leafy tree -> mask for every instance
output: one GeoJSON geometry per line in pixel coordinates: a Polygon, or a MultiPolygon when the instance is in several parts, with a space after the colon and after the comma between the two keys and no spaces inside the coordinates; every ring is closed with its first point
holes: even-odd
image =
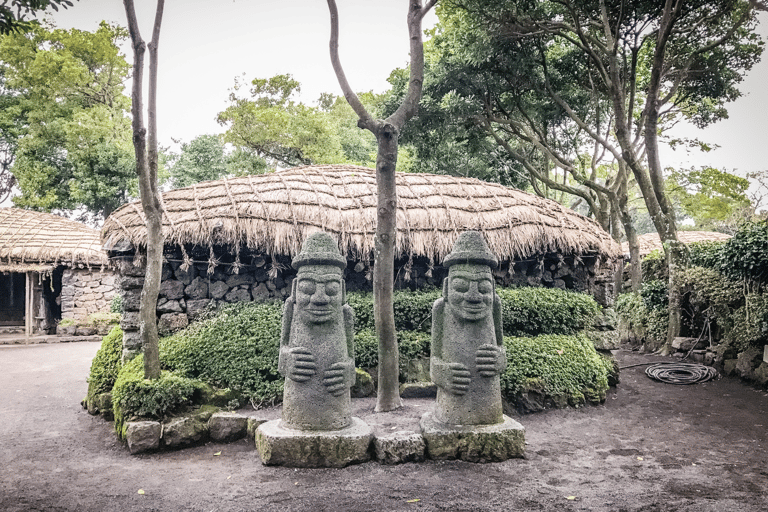
{"type": "Polygon", "coordinates": [[[45,210],[74,210],[83,206],[94,216],[104,218],[127,199],[135,165],[132,156],[128,112],[130,101],[122,92],[129,68],[118,47],[127,36],[125,29],[102,22],[96,31],[49,29],[34,24],[29,32],[5,35],[0,42],[0,105],[0,149],[3,154],[0,196],[7,196],[15,184],[21,193],[13,199],[17,206],[45,210]]]}
{"type": "MultiPolygon", "coordinates": [[[[600,211],[622,219],[631,246],[635,246],[626,201],[630,175],[640,189],[654,225],[662,240],[669,243],[669,269],[681,267],[676,257],[685,247],[677,242],[675,212],[665,187],[659,154],[660,132],[684,117],[703,127],[725,116],[725,104],[739,96],[738,83],[762,54],[762,43],[755,32],[757,2],[742,0],[668,0],[661,2],[643,0],[559,1],[533,0],[451,0],[448,5],[457,23],[470,26],[472,31],[454,32],[461,44],[444,37],[448,59],[459,71],[451,76],[474,115],[470,117],[522,164],[536,182],[580,196],[600,221],[600,211]],[[571,177],[580,187],[572,187],[546,176],[552,165],[571,177]],[[596,167],[601,161],[615,167],[616,173],[599,181],[596,167]],[[584,166],[584,155],[590,155],[589,164],[584,166]]],[[[670,339],[679,329],[677,273],[670,271],[670,339]]]]}
{"type": "Polygon", "coordinates": [[[9,0],[4,0],[0,8],[0,34],[7,34],[27,30],[34,26],[34,21],[28,18],[28,16],[33,16],[38,12],[50,7],[57,11],[59,7],[65,8],[73,6],[72,2],[68,0],[9,0]]]}
{"type": "Polygon", "coordinates": [[[697,229],[704,230],[729,230],[729,222],[749,209],[751,204],[746,192],[749,186],[749,180],[715,168],[703,167],[699,169],[692,168],[686,171],[673,171],[667,179],[667,188],[674,203],[679,203],[685,215],[693,220],[697,229]]]}
{"type": "Polygon", "coordinates": [[[168,164],[171,183],[173,188],[185,187],[203,181],[214,180],[226,175],[228,171],[224,145],[218,135],[200,135],[188,143],[181,143],[181,153],[170,155],[168,164]]]}
{"type": "Polygon", "coordinates": [[[422,0],[410,0],[407,19],[410,42],[410,77],[407,91],[396,111],[384,119],[375,118],[350,86],[343,71],[338,52],[339,28],[338,11],[335,0],[328,0],[331,22],[330,50],[332,65],[345,97],[359,119],[357,124],[361,128],[369,131],[376,137],[377,145],[376,173],[377,191],[377,222],[375,235],[373,280],[375,313],[375,325],[379,346],[379,373],[376,411],[385,412],[401,407],[398,377],[398,350],[393,309],[394,258],[397,200],[395,177],[400,132],[408,120],[416,114],[422,89],[424,73],[424,55],[422,42],[421,23],[424,16],[435,4],[437,0],[429,0],[422,6],[422,0]]]}
{"type": "MultiPolygon", "coordinates": [[[[217,121],[228,128],[222,141],[232,144],[239,152],[239,158],[250,154],[251,166],[258,160],[263,160],[263,167],[270,168],[329,163],[370,163],[374,145],[371,137],[367,137],[354,129],[356,118],[350,106],[333,95],[325,93],[321,95],[318,106],[310,106],[298,101],[295,96],[300,92],[300,83],[287,73],[266,79],[257,78],[251,81],[248,97],[239,96],[239,92],[244,89],[244,84],[238,79],[230,95],[230,106],[218,114],[217,121]]],[[[372,93],[360,95],[367,105],[375,106],[376,98],[372,93]]]]}

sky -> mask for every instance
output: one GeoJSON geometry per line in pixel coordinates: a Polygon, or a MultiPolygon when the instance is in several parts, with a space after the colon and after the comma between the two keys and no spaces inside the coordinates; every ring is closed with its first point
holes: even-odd
{"type": "MultiPolygon", "coordinates": [[[[330,60],[328,46],[330,24],[327,3],[323,0],[168,0],[165,6],[159,49],[158,106],[158,137],[161,145],[174,146],[172,139],[189,141],[198,135],[223,132],[225,128],[215,123],[216,114],[226,108],[228,94],[237,76],[249,81],[254,78],[267,78],[279,73],[290,73],[302,84],[301,101],[313,103],[322,92],[341,94],[330,60]]],[[[744,96],[728,106],[730,117],[703,130],[681,123],[672,134],[681,137],[694,137],[721,147],[708,153],[662,149],[663,166],[682,168],[706,165],[724,169],[739,175],[768,169],[768,65],[767,49],[763,60],[750,71],[741,86],[744,96]]],[[[340,58],[353,90],[382,92],[388,89],[387,78],[392,70],[408,64],[408,42],[406,20],[408,0],[337,0],[340,24],[340,58]]],[[[80,0],[71,7],[50,16],[57,27],[95,30],[102,19],[127,26],[122,0],[80,0]]],[[[154,17],[155,0],[135,0],[142,38],[149,41],[154,17]]],[[[764,38],[768,35],[768,15],[762,13],[759,31],[764,38]]],[[[438,20],[432,11],[423,22],[424,29],[433,26],[438,20]]],[[[126,46],[124,51],[132,63],[130,48],[126,46]]]]}

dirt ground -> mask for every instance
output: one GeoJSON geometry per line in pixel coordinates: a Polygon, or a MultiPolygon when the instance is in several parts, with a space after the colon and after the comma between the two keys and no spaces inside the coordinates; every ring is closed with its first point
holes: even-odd
{"type": "MultiPolygon", "coordinates": [[[[341,469],[297,469],[263,466],[252,443],[244,440],[231,444],[210,444],[180,451],[133,456],[115,439],[111,424],[87,414],[79,404],[87,389],[85,378],[99,343],[65,343],[45,345],[0,346],[0,510],[7,511],[299,511],[494,511],[498,510],[619,511],[768,511],[768,395],[729,378],[691,386],[675,386],[654,382],[644,375],[642,366],[623,370],[618,388],[611,392],[604,406],[552,411],[515,418],[526,427],[527,458],[491,464],[476,464],[452,461],[386,466],[373,462],[341,469]]],[[[355,414],[374,424],[375,429],[417,429],[417,420],[431,405],[429,400],[409,400],[400,412],[375,416],[371,399],[354,400],[355,414]]],[[[622,366],[661,359],[620,350],[616,354],[622,366]]],[[[275,416],[278,410],[253,413],[275,416]]]]}

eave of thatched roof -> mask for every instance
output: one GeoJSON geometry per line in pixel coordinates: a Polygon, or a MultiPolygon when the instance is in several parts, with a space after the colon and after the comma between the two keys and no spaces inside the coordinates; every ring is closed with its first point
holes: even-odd
{"type": "MultiPolygon", "coordinates": [[[[333,234],[350,259],[367,259],[373,252],[377,207],[375,170],[346,164],[299,167],[273,173],[207,182],[163,193],[165,212],[163,228],[166,244],[187,245],[231,245],[236,253],[243,247],[271,254],[295,256],[307,235],[320,230],[333,234]]],[[[466,230],[483,231],[492,251],[502,259],[521,259],[548,252],[579,255],[598,255],[610,258],[620,255],[620,247],[595,222],[557,203],[517,190],[471,178],[424,174],[397,173],[397,227],[396,252],[398,256],[425,256],[438,263],[449,253],[458,234],[466,230]]],[[[142,247],[146,245],[146,230],[141,206],[135,202],[119,208],[105,222],[101,235],[108,251],[127,246],[142,247]]]]}
{"type": "Polygon", "coordinates": [[[107,266],[109,262],[106,253],[102,250],[98,232],[80,223],[51,214],[13,208],[0,208],[0,263],[6,271],[40,271],[37,269],[47,269],[54,265],[77,266],[107,266]]]}
{"type": "MultiPolygon", "coordinates": [[[[677,231],[678,240],[686,244],[695,242],[712,241],[725,241],[731,238],[731,235],[717,232],[699,231],[677,231]]],[[[638,241],[640,248],[640,256],[643,257],[655,250],[663,250],[659,235],[656,233],[649,233],[638,236],[638,241]]],[[[627,241],[621,245],[623,254],[629,254],[629,247],[627,241]]]]}

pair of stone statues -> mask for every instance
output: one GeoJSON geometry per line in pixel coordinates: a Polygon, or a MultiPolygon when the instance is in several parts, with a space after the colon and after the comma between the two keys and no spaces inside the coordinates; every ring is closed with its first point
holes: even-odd
{"type": "MultiPolygon", "coordinates": [[[[352,424],[349,389],[355,381],[352,309],[346,304],[343,273],[346,263],[332,237],[325,233],[316,233],[307,238],[293,264],[298,272],[284,310],[279,365],[280,372],[286,377],[282,418],[283,428],[303,431],[334,431],[347,428],[352,424]]],[[[480,232],[469,231],[461,234],[443,265],[450,269],[443,286],[443,296],[434,303],[433,312],[430,375],[438,390],[435,410],[428,421],[441,427],[454,427],[492,425],[504,423],[499,376],[506,366],[506,354],[502,340],[501,308],[491,269],[498,264],[480,232]]]]}

